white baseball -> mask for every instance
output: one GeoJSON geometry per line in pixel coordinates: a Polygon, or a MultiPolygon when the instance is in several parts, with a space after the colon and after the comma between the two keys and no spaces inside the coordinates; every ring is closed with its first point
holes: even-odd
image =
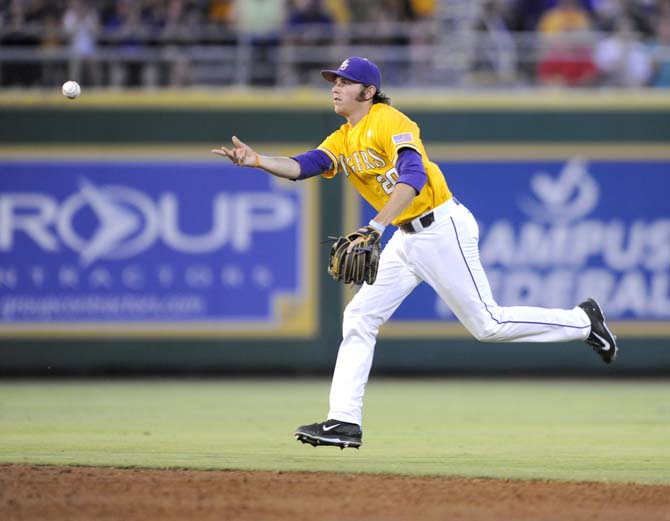
{"type": "Polygon", "coordinates": [[[62,94],[66,97],[70,99],[74,99],[78,97],[81,93],[81,88],[79,84],[75,81],[68,81],[63,84],[62,89],[62,94]]]}

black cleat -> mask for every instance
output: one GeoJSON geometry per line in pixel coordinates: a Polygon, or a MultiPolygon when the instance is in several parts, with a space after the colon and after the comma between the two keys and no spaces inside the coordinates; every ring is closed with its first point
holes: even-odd
{"type": "Polygon", "coordinates": [[[611,363],[616,357],[618,349],[616,341],[616,337],[609,329],[606,324],[604,315],[598,303],[594,299],[590,298],[578,305],[585,311],[591,322],[591,331],[585,342],[592,347],[595,352],[600,356],[605,363],[611,363]]]}
{"type": "Polygon", "coordinates": [[[362,444],[362,432],[360,426],[356,424],[331,419],[324,422],[301,426],[296,429],[294,434],[297,440],[303,443],[311,445],[315,447],[322,445],[327,446],[337,446],[343,449],[349,447],[358,449],[362,444]]]}

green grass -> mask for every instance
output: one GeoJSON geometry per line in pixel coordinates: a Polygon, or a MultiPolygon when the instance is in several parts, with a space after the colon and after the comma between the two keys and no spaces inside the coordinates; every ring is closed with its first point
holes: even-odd
{"type": "Polygon", "coordinates": [[[373,379],[367,390],[364,425],[364,445],[360,451],[302,445],[292,438],[293,427],[326,418],[329,380],[223,380],[125,381],[0,382],[0,462],[118,466],[370,472],[524,479],[584,480],[670,484],[670,383],[659,381],[594,382],[565,380],[397,380],[373,379]]]}

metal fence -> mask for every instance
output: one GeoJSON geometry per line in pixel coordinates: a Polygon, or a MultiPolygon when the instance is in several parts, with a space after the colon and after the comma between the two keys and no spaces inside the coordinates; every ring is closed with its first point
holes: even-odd
{"type": "MultiPolygon", "coordinates": [[[[599,44],[617,35],[594,32],[546,37],[533,33],[515,33],[504,31],[477,31],[440,20],[413,23],[357,24],[327,28],[320,26],[304,26],[299,31],[259,36],[210,25],[158,35],[135,33],[132,43],[110,34],[98,34],[91,49],[83,51],[72,45],[1,45],[0,50],[0,86],[50,87],[69,79],[76,79],[87,84],[106,87],[217,86],[294,86],[321,83],[319,69],[335,66],[348,56],[357,55],[369,57],[382,68],[385,85],[408,87],[424,86],[466,88],[512,87],[541,84],[538,71],[551,54],[566,68],[593,61],[599,44]]],[[[652,54],[651,48],[637,38],[635,43],[649,62],[650,76],[660,62],[670,62],[670,53],[652,54]]],[[[594,76],[576,85],[587,86],[622,83],[597,70],[597,64],[593,64],[594,76]]]]}

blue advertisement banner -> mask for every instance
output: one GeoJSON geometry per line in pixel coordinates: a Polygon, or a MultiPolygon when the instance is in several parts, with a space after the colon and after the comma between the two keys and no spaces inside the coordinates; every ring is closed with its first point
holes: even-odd
{"type": "MultiPolygon", "coordinates": [[[[564,160],[453,161],[439,163],[453,192],[474,213],[480,228],[480,254],[496,299],[500,305],[571,308],[588,296],[596,297],[606,311],[608,322],[615,323],[617,334],[643,335],[670,334],[670,164],[669,160],[602,160],[574,157],[564,160]]],[[[427,284],[422,283],[400,306],[381,334],[404,336],[467,335],[450,310],[427,284]]],[[[361,222],[366,222],[377,213],[366,203],[360,203],[361,222]]]]}
{"type": "Polygon", "coordinates": [[[36,161],[14,160],[0,161],[0,333],[60,332],[66,334],[172,334],[176,332],[261,335],[265,333],[307,336],[315,331],[315,274],[306,256],[314,249],[314,186],[278,180],[266,174],[237,168],[225,162],[48,159],[36,161]]]}

